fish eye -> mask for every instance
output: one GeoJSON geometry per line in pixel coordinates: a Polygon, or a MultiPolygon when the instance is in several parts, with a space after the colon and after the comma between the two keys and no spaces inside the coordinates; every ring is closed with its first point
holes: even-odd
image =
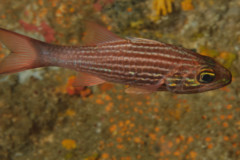
{"type": "Polygon", "coordinates": [[[211,83],[215,78],[215,73],[211,70],[204,70],[200,72],[197,78],[197,80],[201,83],[211,83]]]}

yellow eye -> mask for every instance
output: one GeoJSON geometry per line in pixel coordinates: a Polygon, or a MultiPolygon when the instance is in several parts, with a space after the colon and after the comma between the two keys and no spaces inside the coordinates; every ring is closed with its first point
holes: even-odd
{"type": "Polygon", "coordinates": [[[197,80],[201,83],[212,83],[210,82],[214,81],[216,75],[215,74],[212,70],[205,70],[201,72],[200,72],[198,76],[197,75],[197,80]]]}

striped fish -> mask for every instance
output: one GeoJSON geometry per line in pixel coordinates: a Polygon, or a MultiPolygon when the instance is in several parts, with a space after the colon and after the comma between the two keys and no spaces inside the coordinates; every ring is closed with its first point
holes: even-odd
{"type": "Polygon", "coordinates": [[[86,29],[86,34],[84,38],[84,45],[80,46],[63,46],[50,44],[21,35],[4,29],[0,29],[0,41],[13,52],[0,63],[0,74],[5,74],[12,73],[34,68],[50,66],[57,66],[71,69],[79,72],[75,84],[77,86],[90,86],[100,84],[106,82],[120,83],[130,86],[126,90],[127,93],[149,93],[157,91],[170,91],[176,93],[198,93],[219,88],[231,83],[231,73],[225,68],[211,58],[200,55],[190,50],[161,42],[140,38],[129,38],[123,39],[99,25],[92,22],[87,22],[86,29]]]}

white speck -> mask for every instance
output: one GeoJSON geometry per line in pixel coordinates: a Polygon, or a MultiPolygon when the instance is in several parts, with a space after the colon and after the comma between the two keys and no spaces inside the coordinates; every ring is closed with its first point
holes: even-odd
{"type": "Polygon", "coordinates": [[[32,70],[27,70],[23,72],[21,72],[17,75],[19,75],[19,81],[21,84],[25,82],[31,77],[33,77],[37,79],[42,80],[42,76],[43,70],[41,69],[36,69],[32,70]]]}
{"type": "Polygon", "coordinates": [[[102,123],[100,122],[97,123],[96,133],[101,133],[102,129],[101,130],[102,123]]]}

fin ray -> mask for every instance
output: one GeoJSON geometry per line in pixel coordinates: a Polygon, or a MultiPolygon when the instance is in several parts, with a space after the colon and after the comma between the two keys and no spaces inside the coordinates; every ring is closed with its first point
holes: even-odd
{"type": "Polygon", "coordinates": [[[105,81],[95,76],[85,73],[78,73],[75,80],[73,84],[74,87],[87,86],[92,86],[100,84],[105,83],[105,81]]]}
{"type": "Polygon", "coordinates": [[[0,62],[0,74],[6,74],[13,73],[21,71],[28,69],[36,68],[41,66],[39,59],[39,56],[36,49],[35,50],[35,45],[37,41],[33,39],[13,32],[3,29],[0,28],[0,42],[2,42],[6,47],[12,51],[7,57],[0,62]]]}
{"type": "Polygon", "coordinates": [[[154,90],[150,90],[146,88],[140,87],[142,88],[138,87],[130,87],[126,89],[125,92],[129,94],[149,94],[155,92],[154,90]]]}
{"type": "Polygon", "coordinates": [[[100,43],[112,41],[117,40],[121,40],[124,38],[121,38],[115,34],[103,27],[95,23],[90,21],[86,21],[86,27],[85,36],[83,37],[83,41],[85,45],[92,45],[100,43]]]}
{"type": "Polygon", "coordinates": [[[134,43],[145,43],[150,44],[148,43],[153,44],[158,44],[162,43],[154,40],[153,40],[142,38],[131,37],[127,37],[127,39],[134,43]]]}

